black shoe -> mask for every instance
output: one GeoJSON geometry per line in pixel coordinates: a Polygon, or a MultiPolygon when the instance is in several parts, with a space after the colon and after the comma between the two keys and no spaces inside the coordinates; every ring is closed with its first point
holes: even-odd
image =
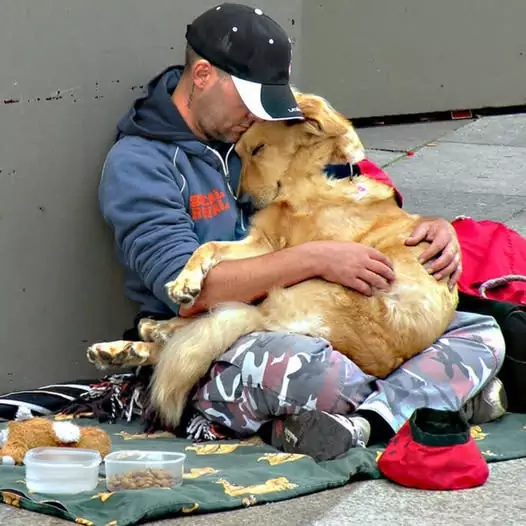
{"type": "Polygon", "coordinates": [[[365,418],[357,416],[347,416],[319,411],[307,411],[297,415],[293,415],[278,419],[274,422],[272,428],[271,445],[280,450],[287,453],[303,454],[311,457],[316,461],[332,460],[342,456],[351,448],[360,447],[366,447],[369,440],[371,431],[369,422],[365,418]]]}

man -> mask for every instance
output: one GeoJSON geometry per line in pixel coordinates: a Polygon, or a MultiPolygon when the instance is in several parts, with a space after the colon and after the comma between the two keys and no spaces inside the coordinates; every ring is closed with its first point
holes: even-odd
{"type": "MultiPolygon", "coordinates": [[[[259,9],[233,4],[221,4],[204,13],[188,26],[185,66],[167,68],[149,83],[147,95],[139,99],[118,124],[119,138],[107,156],[99,189],[102,214],[112,228],[120,260],[127,273],[127,294],[140,305],[140,317],[166,318],[177,314],[188,317],[225,301],[253,302],[265,296],[272,287],[290,285],[316,276],[371,295],[372,287],[385,288],[395,279],[391,264],[381,253],[360,244],[339,242],[310,243],[248,260],[223,262],[210,271],[197,305],[190,310],[179,309],[167,296],[163,286],[177,276],[194,250],[205,241],[239,239],[245,235],[250,206],[249,196],[237,196],[241,166],[232,146],[249,126],[257,120],[302,118],[289,85],[291,43],[283,29],[259,9]]],[[[281,449],[309,454],[319,460],[335,457],[356,446],[393,435],[418,406],[459,410],[466,404],[473,421],[487,421],[503,414],[505,401],[500,382],[492,380],[503,362],[504,346],[502,335],[493,318],[460,313],[441,340],[382,381],[368,376],[321,338],[275,333],[253,334],[240,339],[212,368],[209,376],[198,387],[192,401],[198,415],[188,428],[195,431],[198,422],[218,423],[242,435],[262,432],[262,425],[270,423],[272,444],[281,449]]],[[[432,242],[423,261],[438,280],[446,276],[453,287],[460,273],[459,256],[451,227],[444,219],[423,220],[407,243],[414,244],[424,238],[432,242]]]]}

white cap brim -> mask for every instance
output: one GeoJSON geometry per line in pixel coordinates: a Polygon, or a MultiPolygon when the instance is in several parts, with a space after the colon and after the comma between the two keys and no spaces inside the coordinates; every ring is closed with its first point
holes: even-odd
{"type": "Polygon", "coordinates": [[[240,96],[247,108],[254,116],[263,120],[284,120],[303,119],[304,117],[298,105],[291,88],[289,85],[264,85],[256,82],[248,81],[232,75],[231,77],[240,96]]]}

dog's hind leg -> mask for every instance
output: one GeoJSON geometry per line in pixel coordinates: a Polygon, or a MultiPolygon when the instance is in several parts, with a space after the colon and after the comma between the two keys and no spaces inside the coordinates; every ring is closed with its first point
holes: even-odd
{"type": "Polygon", "coordinates": [[[101,370],[112,367],[133,367],[145,365],[155,365],[158,361],[162,348],[162,342],[140,342],[121,340],[99,343],[91,345],[87,351],[87,360],[101,370]]]}
{"type": "Polygon", "coordinates": [[[154,342],[166,342],[175,332],[194,320],[191,318],[185,318],[176,317],[166,320],[155,320],[147,318],[141,319],[138,325],[138,331],[140,336],[143,341],[154,342]]]}
{"type": "Polygon", "coordinates": [[[145,341],[141,342],[122,340],[98,343],[89,347],[87,351],[88,360],[99,368],[103,369],[111,367],[134,367],[144,365],[156,365],[165,344],[174,333],[189,324],[194,323],[196,318],[183,318],[175,317],[171,319],[158,321],[146,318],[140,320],[138,327],[139,336],[145,341]]]}

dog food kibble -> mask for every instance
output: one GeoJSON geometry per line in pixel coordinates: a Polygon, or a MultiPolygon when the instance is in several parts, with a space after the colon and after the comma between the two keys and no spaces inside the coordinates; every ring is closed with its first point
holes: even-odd
{"type": "Polygon", "coordinates": [[[174,477],[171,472],[163,469],[148,468],[143,470],[132,471],[111,476],[108,481],[108,488],[112,491],[131,489],[164,488],[171,488],[174,484],[174,477]]]}

